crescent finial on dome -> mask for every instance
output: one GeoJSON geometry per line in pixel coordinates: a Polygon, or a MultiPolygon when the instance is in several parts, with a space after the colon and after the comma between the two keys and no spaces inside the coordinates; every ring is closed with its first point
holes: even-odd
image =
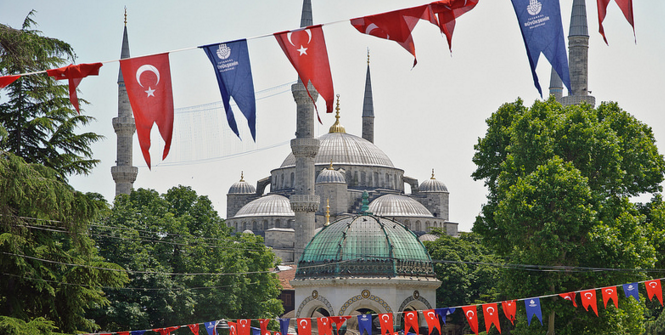
{"type": "Polygon", "coordinates": [[[124,10],[124,24],[126,28],[127,25],[127,8],[125,5],[124,10]]]}
{"type": "Polygon", "coordinates": [[[329,132],[330,133],[346,133],[344,126],[341,125],[339,121],[340,117],[340,106],[339,99],[340,95],[338,93],[337,95],[337,101],[335,109],[336,110],[336,114],[335,116],[336,120],[334,124],[330,127],[329,132]]]}
{"type": "Polygon", "coordinates": [[[241,171],[241,175],[240,182],[244,182],[244,171],[241,171]]]}
{"type": "Polygon", "coordinates": [[[435,179],[434,168],[432,170],[431,178],[430,179],[434,180],[435,179]]]}

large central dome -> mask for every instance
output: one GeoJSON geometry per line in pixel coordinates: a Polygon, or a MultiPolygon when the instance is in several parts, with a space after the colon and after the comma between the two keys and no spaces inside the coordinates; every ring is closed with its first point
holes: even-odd
{"type": "MultiPolygon", "coordinates": [[[[371,142],[355,135],[338,132],[333,133],[328,133],[319,137],[320,143],[319,151],[315,158],[315,165],[329,165],[332,161],[334,165],[360,165],[373,166],[394,167],[393,163],[384,152],[371,142]]],[[[291,152],[281,165],[281,168],[290,167],[295,167],[295,157],[291,152]]]]}
{"type": "Polygon", "coordinates": [[[297,267],[296,279],[319,278],[360,277],[434,277],[432,261],[426,249],[414,234],[398,222],[371,215],[359,215],[339,220],[324,228],[311,240],[303,252],[297,267]]]}

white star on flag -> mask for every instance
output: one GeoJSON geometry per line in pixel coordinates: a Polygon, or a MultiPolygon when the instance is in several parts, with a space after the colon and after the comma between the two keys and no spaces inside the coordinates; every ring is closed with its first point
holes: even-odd
{"type": "Polygon", "coordinates": [[[305,48],[305,47],[301,45],[300,49],[297,49],[297,50],[300,54],[301,57],[303,54],[307,55],[307,49],[309,48],[305,48]]]}
{"type": "Polygon", "coordinates": [[[148,97],[152,96],[154,97],[155,95],[154,94],[155,90],[151,89],[151,87],[149,87],[147,91],[144,92],[146,92],[148,97]]]}

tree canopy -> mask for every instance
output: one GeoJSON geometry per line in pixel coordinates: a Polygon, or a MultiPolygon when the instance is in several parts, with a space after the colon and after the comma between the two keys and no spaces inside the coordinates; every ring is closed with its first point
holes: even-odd
{"type": "MultiPolygon", "coordinates": [[[[665,169],[665,162],[657,149],[651,129],[620,108],[616,103],[602,103],[597,109],[587,104],[564,107],[551,98],[547,101],[537,101],[530,107],[524,106],[521,100],[501,106],[487,121],[488,129],[484,138],[479,139],[473,160],[478,167],[472,176],[477,180],[483,179],[489,190],[488,199],[472,230],[482,236],[483,240],[509,263],[563,266],[635,269],[631,272],[540,272],[509,269],[503,271],[499,287],[508,298],[535,296],[644,280],[662,255],[658,255],[652,237],[662,232],[662,227],[654,227],[650,218],[639,212],[640,207],[630,202],[630,196],[661,191],[665,169]]],[[[618,309],[601,310],[601,318],[589,318],[587,313],[554,304],[544,308],[549,315],[548,326],[559,334],[578,334],[586,330],[594,332],[638,333],[643,330],[643,305],[624,300],[618,309]],[[559,315],[559,322],[554,327],[554,315],[559,315]]],[[[515,333],[535,334],[533,329],[524,329],[519,323],[515,333]]]]}
{"type": "Polygon", "coordinates": [[[233,237],[207,197],[198,195],[190,187],[178,186],[161,195],[154,190],[138,189],[127,195],[118,195],[110,215],[97,230],[96,238],[103,256],[131,271],[140,271],[131,275],[131,281],[126,289],[108,291],[108,297],[113,303],[90,314],[107,330],[146,329],[150,328],[203,322],[227,318],[252,318],[277,317],[282,311],[281,303],[277,298],[281,289],[277,276],[269,271],[275,266],[273,253],[263,245],[262,237],[244,233],[233,237]]]}
{"type": "MultiPolygon", "coordinates": [[[[0,150],[9,151],[23,158],[29,163],[42,164],[55,170],[61,180],[72,174],[87,174],[99,161],[92,158],[91,144],[103,137],[92,132],[76,133],[77,128],[94,120],[92,116],[78,115],[69,101],[68,82],[60,83],[45,74],[24,76],[2,90],[8,100],[0,105],[0,124],[6,131],[0,131],[0,150]]],[[[75,52],[69,44],[58,39],[42,36],[40,31],[32,29],[36,24],[33,18],[35,12],[31,11],[25,19],[20,30],[0,23],[0,76],[42,71],[62,66],[75,61],[75,52]]],[[[86,100],[78,99],[83,105],[86,100]]]]}

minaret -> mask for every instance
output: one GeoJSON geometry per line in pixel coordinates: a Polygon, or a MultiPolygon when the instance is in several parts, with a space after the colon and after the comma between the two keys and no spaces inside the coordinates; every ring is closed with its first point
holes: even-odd
{"type": "MultiPolygon", "coordinates": [[[[135,131],[135,124],[124,81],[121,70],[119,71],[118,82],[118,117],[112,119],[112,123],[117,136],[117,155],[116,166],[112,166],[111,171],[112,176],[116,184],[116,190],[115,195],[124,194],[128,194],[132,191],[133,183],[136,179],[138,172],[138,168],[133,166],[133,135],[135,131]]],[[[123,35],[121,54],[121,59],[129,58],[130,56],[127,29],[127,14],[125,9],[125,23],[123,35]]]]}
{"type": "MultiPolygon", "coordinates": [[[[318,139],[314,138],[314,107],[301,80],[299,78],[297,83],[292,86],[292,94],[297,105],[296,138],[291,141],[291,148],[296,160],[295,175],[295,194],[290,197],[291,207],[295,214],[295,227],[294,261],[297,263],[305,247],[314,236],[315,224],[315,213],[319,207],[319,196],[315,195],[315,170],[314,159],[319,149],[320,144],[318,139]]],[[[300,26],[305,27],[313,24],[311,4],[311,0],[304,0],[300,26]]],[[[309,92],[314,100],[318,99],[318,94],[311,84],[308,84],[309,92]]]]}
{"type": "Polygon", "coordinates": [[[369,62],[369,51],[368,49],[367,58],[367,67],[365,89],[363,108],[362,119],[362,138],[363,138],[370,142],[374,143],[374,121],[373,100],[371,84],[371,80],[369,62]]]}
{"type": "Polygon", "coordinates": [[[568,40],[569,44],[569,69],[571,85],[571,90],[568,96],[562,97],[561,102],[564,105],[571,105],[586,102],[595,106],[595,97],[589,95],[588,84],[588,58],[589,38],[588,29],[585,0],[573,0],[573,4],[570,25],[568,40]]]}
{"type": "Polygon", "coordinates": [[[551,77],[549,89],[549,94],[554,96],[556,100],[560,102],[562,98],[563,94],[563,84],[561,79],[555,70],[552,67],[551,76],[551,77]]]}

